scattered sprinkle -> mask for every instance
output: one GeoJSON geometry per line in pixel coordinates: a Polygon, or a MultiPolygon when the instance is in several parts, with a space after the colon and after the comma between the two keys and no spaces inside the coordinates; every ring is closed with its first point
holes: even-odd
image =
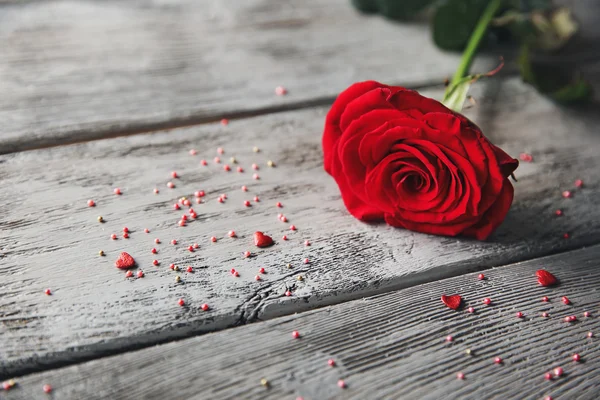
{"type": "Polygon", "coordinates": [[[578,362],[582,359],[581,358],[579,354],[575,353],[572,357],[573,361],[578,362]]]}
{"type": "Polygon", "coordinates": [[[556,217],[557,216],[561,216],[563,215],[563,211],[561,209],[557,209],[555,212],[556,217]]]}
{"type": "Polygon", "coordinates": [[[175,188],[175,184],[172,182],[168,182],[167,185],[167,187],[172,189],[175,188]]]}
{"type": "Polygon", "coordinates": [[[98,216],[97,218],[98,222],[103,223],[104,221],[103,217],[102,216],[98,216]]]}
{"type": "Polygon", "coordinates": [[[279,96],[282,96],[287,94],[287,89],[282,86],[277,86],[275,89],[275,94],[279,96]]]}
{"type": "Polygon", "coordinates": [[[533,160],[533,158],[531,154],[526,153],[522,153],[519,155],[519,159],[522,161],[527,162],[532,162],[533,160]]]}
{"type": "Polygon", "coordinates": [[[184,299],[180,298],[178,301],[179,306],[184,306],[185,304],[185,303],[184,299]]]}
{"type": "Polygon", "coordinates": [[[157,254],[158,252],[156,248],[152,248],[151,251],[152,254],[157,254]]]}
{"type": "Polygon", "coordinates": [[[311,244],[309,240],[306,240],[305,242],[305,246],[311,246],[311,244]]]}
{"type": "Polygon", "coordinates": [[[258,180],[260,179],[259,175],[255,173],[255,175],[254,173],[252,177],[254,180],[258,180]]]}
{"type": "Polygon", "coordinates": [[[584,186],[584,182],[580,179],[577,179],[574,183],[575,187],[580,188],[584,186]]]}
{"type": "Polygon", "coordinates": [[[179,178],[179,177],[176,171],[173,171],[171,174],[172,178],[176,179],[179,178]]]}
{"type": "Polygon", "coordinates": [[[222,123],[220,124],[224,126],[228,125],[229,121],[228,119],[221,119],[220,123],[222,123]]]}
{"type": "Polygon", "coordinates": [[[137,277],[139,278],[143,278],[144,276],[144,272],[141,270],[140,269],[137,273],[137,277]]]}
{"type": "Polygon", "coordinates": [[[333,359],[329,359],[328,361],[328,365],[331,367],[334,367],[336,364],[334,360],[333,359]]]}
{"type": "Polygon", "coordinates": [[[210,308],[208,304],[205,303],[201,305],[201,309],[204,311],[208,311],[210,308]]]}
{"type": "Polygon", "coordinates": [[[128,270],[125,275],[127,277],[125,278],[129,278],[133,277],[133,272],[130,270],[128,270]]]}
{"type": "Polygon", "coordinates": [[[549,298],[547,296],[543,296],[542,299],[543,302],[549,302],[549,298]]]}
{"type": "Polygon", "coordinates": [[[207,166],[208,164],[208,162],[204,159],[203,158],[200,162],[201,165],[203,166],[207,166]]]}
{"type": "Polygon", "coordinates": [[[115,195],[121,195],[122,193],[120,189],[121,188],[115,188],[113,192],[114,192],[115,195]]]}
{"type": "Polygon", "coordinates": [[[220,155],[224,154],[224,149],[220,147],[218,148],[217,149],[218,154],[222,154],[220,155]]]}
{"type": "Polygon", "coordinates": [[[339,387],[343,389],[347,387],[346,383],[345,382],[345,381],[340,379],[337,384],[338,386],[339,387]]]}
{"type": "Polygon", "coordinates": [[[544,312],[540,315],[542,315],[542,317],[546,318],[550,315],[546,312],[544,312]]]}
{"type": "Polygon", "coordinates": [[[44,293],[47,295],[52,295],[51,289],[45,289],[44,293]]]}
{"type": "Polygon", "coordinates": [[[489,298],[484,298],[483,301],[484,304],[489,305],[492,303],[491,299],[489,298]]]}
{"type": "Polygon", "coordinates": [[[458,378],[456,379],[463,380],[465,379],[465,374],[461,372],[460,372],[458,373],[457,373],[456,377],[458,378]]]}
{"type": "Polygon", "coordinates": [[[446,336],[445,340],[448,342],[452,342],[454,340],[453,336],[449,335],[447,336],[446,336]]]}
{"type": "Polygon", "coordinates": [[[519,318],[523,318],[524,316],[524,314],[523,313],[519,311],[519,312],[516,313],[516,317],[519,318]]]}
{"type": "Polygon", "coordinates": [[[176,283],[180,283],[181,282],[181,278],[179,275],[175,277],[175,281],[176,283]]]}
{"type": "Polygon", "coordinates": [[[472,307],[470,307],[466,310],[470,313],[474,313],[475,311],[476,310],[472,307]]]}
{"type": "Polygon", "coordinates": [[[264,274],[265,274],[265,269],[264,267],[260,267],[259,269],[259,273],[264,274]]]}
{"type": "Polygon", "coordinates": [[[275,163],[271,160],[270,159],[267,163],[268,166],[271,167],[275,167],[275,163]]]}
{"type": "Polygon", "coordinates": [[[43,391],[48,394],[52,392],[53,389],[51,385],[47,384],[44,384],[42,388],[43,391]]]}
{"type": "Polygon", "coordinates": [[[282,238],[283,241],[287,241],[288,239],[286,235],[285,234],[282,238]]]}
{"type": "Polygon", "coordinates": [[[243,206],[250,207],[251,205],[250,201],[246,200],[245,200],[243,204],[245,205],[243,206]]]}
{"type": "Polygon", "coordinates": [[[566,305],[572,304],[571,303],[567,296],[563,296],[561,299],[562,302],[566,305]]]}
{"type": "Polygon", "coordinates": [[[112,235],[110,236],[112,240],[116,240],[117,239],[117,235],[113,233],[114,234],[110,234],[112,235]]]}
{"type": "Polygon", "coordinates": [[[591,316],[590,312],[586,311],[582,314],[585,315],[583,316],[587,318],[591,316]]]}
{"type": "Polygon", "coordinates": [[[95,203],[93,199],[92,201],[91,199],[87,201],[87,205],[90,207],[95,207],[95,203]]]}
{"type": "Polygon", "coordinates": [[[227,164],[224,164],[223,169],[228,172],[231,171],[231,167],[227,164]]]}
{"type": "Polygon", "coordinates": [[[495,357],[494,362],[496,364],[502,364],[503,361],[502,358],[498,357],[495,357]]]}
{"type": "Polygon", "coordinates": [[[237,237],[236,232],[232,230],[228,232],[228,236],[232,238],[233,238],[237,237]]]}
{"type": "Polygon", "coordinates": [[[153,265],[158,266],[159,265],[159,261],[155,259],[155,261],[154,259],[153,262],[152,261],[153,265]]]}
{"type": "Polygon", "coordinates": [[[256,146],[253,147],[253,152],[256,153],[260,152],[260,149],[256,146]]]}
{"type": "Polygon", "coordinates": [[[303,260],[304,264],[309,264],[310,260],[307,258],[306,258],[303,260]]]}
{"type": "Polygon", "coordinates": [[[568,191],[563,191],[562,193],[562,197],[567,198],[571,198],[572,196],[572,192],[567,190],[568,191]]]}
{"type": "Polygon", "coordinates": [[[478,279],[480,280],[484,280],[485,278],[484,273],[483,275],[482,273],[478,275],[478,279]]]}
{"type": "Polygon", "coordinates": [[[154,188],[153,190],[154,194],[159,194],[159,189],[158,188],[154,188]]]}
{"type": "Polygon", "coordinates": [[[276,205],[276,207],[280,208],[284,207],[283,206],[281,202],[277,202],[276,205]]]}
{"type": "Polygon", "coordinates": [[[291,225],[289,229],[292,231],[296,231],[298,229],[294,226],[296,225],[291,225]]]}
{"type": "Polygon", "coordinates": [[[98,252],[99,256],[104,256],[105,254],[103,250],[101,250],[98,252]]]}
{"type": "Polygon", "coordinates": [[[300,333],[297,331],[293,331],[292,333],[292,337],[295,339],[299,338],[300,337],[300,333]]]}
{"type": "Polygon", "coordinates": [[[195,156],[197,153],[198,152],[194,149],[190,149],[189,152],[190,155],[195,156]]]}
{"type": "Polygon", "coordinates": [[[560,367],[555,367],[553,371],[555,376],[558,377],[562,376],[564,372],[562,368],[560,367]]]}

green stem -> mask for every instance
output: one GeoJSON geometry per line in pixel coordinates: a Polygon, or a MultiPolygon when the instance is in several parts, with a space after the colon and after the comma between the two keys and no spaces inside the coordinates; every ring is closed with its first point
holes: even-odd
{"type": "Polygon", "coordinates": [[[502,5],[502,0],[491,0],[488,4],[484,12],[481,16],[475,28],[463,53],[460,64],[446,90],[446,95],[448,94],[448,90],[458,83],[462,79],[467,76],[477,50],[486,32],[491,21],[502,5]]]}

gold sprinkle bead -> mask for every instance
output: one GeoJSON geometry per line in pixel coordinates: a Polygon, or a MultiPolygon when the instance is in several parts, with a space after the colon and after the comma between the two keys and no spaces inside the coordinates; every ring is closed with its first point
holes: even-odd
{"type": "Polygon", "coordinates": [[[466,351],[465,349],[465,353],[468,355],[472,355],[472,351],[471,349],[467,349],[466,351]]]}
{"type": "Polygon", "coordinates": [[[289,263],[286,265],[288,269],[291,269],[292,267],[291,263],[289,263]]]}
{"type": "Polygon", "coordinates": [[[175,267],[173,268],[175,271],[179,271],[181,269],[177,266],[173,266],[175,267]]]}
{"type": "Polygon", "coordinates": [[[105,254],[103,250],[100,250],[98,254],[100,255],[98,256],[104,256],[105,254]]]}
{"type": "Polygon", "coordinates": [[[97,219],[99,223],[100,221],[100,223],[104,222],[104,220],[102,216],[98,216],[97,219]]]}
{"type": "Polygon", "coordinates": [[[270,167],[274,167],[275,165],[275,163],[271,160],[270,159],[267,163],[268,166],[270,167]]]}
{"type": "Polygon", "coordinates": [[[268,387],[269,385],[269,381],[267,379],[263,378],[260,380],[260,384],[265,387],[268,387]]]}
{"type": "Polygon", "coordinates": [[[253,147],[253,152],[256,153],[260,152],[260,149],[256,146],[253,147]]]}
{"type": "Polygon", "coordinates": [[[236,164],[237,163],[237,159],[234,157],[232,157],[231,156],[230,161],[232,164],[236,164]]]}
{"type": "Polygon", "coordinates": [[[297,276],[297,280],[299,281],[303,281],[303,279],[304,279],[302,275],[298,275],[300,276],[297,276]]]}
{"type": "Polygon", "coordinates": [[[177,282],[175,283],[179,283],[181,280],[180,276],[176,276],[175,281],[177,282]]]}
{"type": "Polygon", "coordinates": [[[11,388],[15,386],[16,385],[16,381],[13,379],[11,379],[7,382],[8,384],[11,388]]]}

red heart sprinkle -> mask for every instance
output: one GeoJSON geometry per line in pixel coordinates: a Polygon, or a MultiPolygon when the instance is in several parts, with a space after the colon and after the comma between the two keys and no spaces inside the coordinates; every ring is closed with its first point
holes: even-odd
{"type": "Polygon", "coordinates": [[[122,252],[119,257],[115,262],[115,266],[120,269],[127,269],[135,266],[135,261],[132,256],[125,252],[122,252]]]}
{"type": "Polygon", "coordinates": [[[254,242],[256,246],[261,248],[266,247],[273,245],[273,240],[270,236],[264,235],[262,232],[258,231],[254,233],[254,242]]]}
{"type": "Polygon", "coordinates": [[[454,295],[450,296],[442,295],[441,297],[441,301],[448,307],[455,310],[459,308],[461,304],[463,298],[459,295],[454,295]]]}
{"type": "Polygon", "coordinates": [[[558,279],[551,273],[545,270],[537,270],[535,274],[537,275],[538,281],[540,285],[545,287],[555,285],[558,283],[558,279]]]}

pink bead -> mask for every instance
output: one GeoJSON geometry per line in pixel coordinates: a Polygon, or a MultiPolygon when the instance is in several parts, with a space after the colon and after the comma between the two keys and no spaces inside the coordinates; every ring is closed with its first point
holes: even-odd
{"type": "Polygon", "coordinates": [[[229,122],[228,119],[221,119],[220,123],[222,123],[220,124],[224,126],[228,125],[229,122]]]}
{"type": "Polygon", "coordinates": [[[334,367],[336,364],[334,360],[333,359],[329,359],[328,361],[328,365],[331,367],[334,367]]]}
{"type": "Polygon", "coordinates": [[[532,155],[527,153],[521,153],[519,156],[520,160],[526,162],[531,162],[533,159],[532,155]]]}
{"type": "Polygon", "coordinates": [[[153,241],[157,244],[160,244],[161,243],[159,238],[157,238],[153,241]]]}
{"type": "Polygon", "coordinates": [[[457,379],[462,380],[466,379],[465,378],[465,374],[461,372],[457,373],[457,379]]]}
{"type": "Polygon", "coordinates": [[[182,307],[186,304],[185,303],[184,299],[180,298],[178,301],[179,306],[183,306],[182,307]]]}
{"type": "Polygon", "coordinates": [[[236,271],[235,267],[234,269],[233,267],[230,271],[231,274],[234,274],[236,271]]]}
{"type": "Polygon", "coordinates": [[[201,165],[203,166],[207,166],[208,164],[208,162],[204,159],[203,158],[200,162],[201,165]]]}
{"type": "Polygon", "coordinates": [[[152,248],[151,251],[152,254],[157,254],[157,252],[158,252],[156,248],[152,248]]]}
{"type": "Polygon", "coordinates": [[[146,233],[150,233],[150,230],[147,228],[145,228],[144,231],[146,233]]]}
{"type": "Polygon", "coordinates": [[[169,266],[170,269],[173,270],[175,269],[175,264],[171,263],[169,266]]]}
{"type": "Polygon", "coordinates": [[[549,300],[550,299],[546,296],[542,297],[542,299],[543,302],[548,302],[549,300]]]}
{"type": "Polygon", "coordinates": [[[259,180],[260,179],[258,174],[254,173],[256,174],[253,174],[252,178],[255,180],[259,180]]]}
{"type": "Polygon", "coordinates": [[[246,200],[244,202],[244,206],[248,207],[252,206],[251,205],[250,201],[246,200]]]}
{"type": "Polygon", "coordinates": [[[122,235],[122,237],[126,239],[129,238],[129,234],[126,232],[125,231],[122,235]]]}
{"type": "Polygon", "coordinates": [[[190,213],[190,218],[195,219],[197,218],[197,214],[194,212],[195,213],[190,213]]]}
{"type": "Polygon", "coordinates": [[[194,249],[193,245],[189,245],[191,246],[188,246],[188,251],[193,252],[194,250],[194,249]]]}
{"type": "Polygon", "coordinates": [[[214,157],[214,160],[213,158],[214,163],[218,163],[217,164],[221,162],[220,158],[218,157],[214,157]]]}
{"type": "Polygon", "coordinates": [[[225,200],[228,198],[227,194],[224,193],[219,196],[225,200]]]}
{"type": "Polygon", "coordinates": [[[258,275],[256,275],[255,278],[256,281],[260,281],[261,279],[262,278],[258,275]]]}
{"type": "Polygon", "coordinates": [[[564,239],[568,239],[570,238],[570,234],[568,233],[564,233],[563,236],[564,239]]]}
{"type": "Polygon", "coordinates": [[[159,265],[159,261],[155,259],[154,261],[153,259],[153,265],[158,266],[159,265]]]}
{"type": "Polygon", "coordinates": [[[137,273],[137,277],[139,278],[143,278],[144,276],[144,272],[141,270],[140,269],[137,273]]]}
{"type": "Polygon", "coordinates": [[[220,147],[218,149],[217,147],[217,152],[222,155],[223,153],[224,155],[224,149],[220,147]]]}
{"type": "Polygon", "coordinates": [[[571,304],[570,299],[569,301],[568,297],[564,296],[561,299],[561,301],[566,305],[567,305],[571,304]]]}
{"type": "Polygon", "coordinates": [[[285,293],[286,296],[289,297],[292,295],[291,291],[287,290],[285,293]]]}
{"type": "Polygon", "coordinates": [[[188,216],[185,214],[184,214],[181,216],[181,220],[186,221],[188,220],[188,216]]]}
{"type": "Polygon", "coordinates": [[[542,315],[542,317],[546,318],[550,315],[546,312],[544,312],[540,315],[542,315]]]}
{"type": "Polygon", "coordinates": [[[159,194],[159,189],[158,188],[154,188],[153,190],[154,194],[159,194]]]}
{"type": "Polygon", "coordinates": [[[255,196],[253,200],[255,202],[260,202],[260,200],[258,196],[255,196]]]}
{"type": "Polygon", "coordinates": [[[248,190],[248,189],[245,185],[241,187],[241,190],[245,192],[249,191],[248,190]]]}
{"type": "Polygon", "coordinates": [[[180,210],[180,207],[178,203],[175,203],[173,206],[174,209],[176,210],[180,210]]]}
{"type": "Polygon", "coordinates": [[[304,264],[309,264],[309,262],[310,262],[308,258],[306,258],[303,260],[304,264]]]}
{"type": "Polygon", "coordinates": [[[547,396],[543,399],[546,400],[552,400],[554,399],[550,396],[547,396]]]}
{"type": "Polygon", "coordinates": [[[492,303],[491,299],[489,298],[484,298],[483,301],[484,304],[489,305],[492,303]]]}
{"type": "Polygon", "coordinates": [[[203,202],[203,200],[201,198],[197,197],[196,200],[196,204],[202,204],[203,202]]]}
{"type": "Polygon", "coordinates": [[[553,371],[555,376],[558,377],[562,376],[564,372],[562,368],[560,367],[556,367],[553,371]]]}
{"type": "Polygon", "coordinates": [[[42,388],[43,391],[48,394],[52,392],[53,389],[51,385],[47,384],[44,384],[42,388]]]}
{"type": "Polygon", "coordinates": [[[292,333],[292,337],[296,339],[300,337],[300,333],[297,331],[293,331],[292,333]]]}
{"type": "Polygon", "coordinates": [[[245,251],[244,253],[244,257],[247,258],[249,258],[251,255],[250,251],[245,251]]]}
{"type": "Polygon", "coordinates": [[[593,331],[592,333],[591,331],[587,333],[587,337],[590,338],[592,338],[594,336],[593,331]]]}
{"type": "Polygon", "coordinates": [[[113,233],[114,234],[110,234],[112,235],[110,236],[112,240],[116,240],[117,239],[117,235],[113,233]]]}
{"type": "Polygon", "coordinates": [[[210,308],[208,304],[205,303],[201,305],[201,309],[204,311],[208,311],[210,308]]]}
{"type": "Polygon", "coordinates": [[[217,242],[217,238],[214,236],[213,236],[210,238],[211,242],[215,243],[213,242],[217,242]]]}
{"type": "Polygon", "coordinates": [[[275,89],[275,94],[279,96],[282,96],[287,94],[287,90],[282,86],[277,86],[275,89]]]}
{"type": "Polygon", "coordinates": [[[296,231],[296,229],[295,225],[291,225],[289,229],[292,231],[296,231]]]}
{"type": "Polygon", "coordinates": [[[470,313],[474,313],[475,311],[476,310],[472,307],[470,307],[466,310],[470,313]]]}
{"type": "Polygon", "coordinates": [[[194,149],[190,149],[189,152],[190,155],[195,156],[197,153],[198,152],[194,149]]]}
{"type": "Polygon", "coordinates": [[[191,205],[191,201],[189,199],[185,199],[183,202],[184,205],[190,207],[191,205]]]}
{"type": "Polygon", "coordinates": [[[344,380],[338,380],[338,387],[342,388],[342,389],[346,388],[347,385],[346,384],[344,380]]]}
{"type": "Polygon", "coordinates": [[[237,172],[239,173],[243,173],[244,171],[244,169],[240,166],[237,167],[237,172]]]}
{"type": "Polygon", "coordinates": [[[176,171],[173,171],[171,174],[172,177],[176,179],[176,178],[180,178],[179,177],[176,171]]]}
{"type": "Polygon", "coordinates": [[[573,197],[572,196],[572,192],[571,192],[567,190],[568,191],[563,191],[562,193],[562,197],[567,198],[573,197]]]}
{"type": "Polygon", "coordinates": [[[129,278],[133,277],[133,273],[130,269],[129,271],[127,271],[125,275],[127,277],[125,278],[129,278]]]}
{"type": "Polygon", "coordinates": [[[282,238],[282,240],[287,241],[288,239],[286,235],[285,234],[282,238]]]}
{"type": "Polygon", "coordinates": [[[44,293],[47,295],[52,295],[52,293],[51,289],[45,289],[44,293]]]}
{"type": "Polygon", "coordinates": [[[478,277],[479,280],[484,280],[485,278],[484,274],[479,274],[478,277]]]}
{"type": "Polygon", "coordinates": [[[502,358],[498,357],[497,356],[494,360],[494,363],[497,364],[501,364],[503,362],[502,358]]]}
{"type": "Polygon", "coordinates": [[[572,357],[573,361],[577,362],[581,361],[579,360],[581,359],[579,354],[575,353],[572,357]]]}
{"type": "Polygon", "coordinates": [[[193,246],[194,249],[198,249],[200,247],[198,243],[194,243],[193,246]]]}
{"type": "Polygon", "coordinates": [[[265,269],[264,267],[260,267],[259,269],[259,273],[263,274],[265,273],[265,269]]]}
{"type": "Polygon", "coordinates": [[[128,233],[129,231],[130,230],[126,227],[125,226],[122,230],[123,232],[128,233]]]}
{"type": "Polygon", "coordinates": [[[119,195],[123,194],[122,193],[120,189],[119,188],[115,188],[113,192],[115,193],[113,194],[119,195]]]}
{"type": "Polygon", "coordinates": [[[579,188],[583,187],[584,183],[581,179],[577,179],[574,184],[575,184],[575,187],[579,188]]]}
{"type": "Polygon", "coordinates": [[[167,187],[173,189],[171,188],[175,188],[175,184],[172,182],[168,182],[167,185],[167,187]]]}
{"type": "Polygon", "coordinates": [[[516,317],[519,318],[523,318],[523,316],[524,316],[522,312],[520,312],[520,311],[516,313],[516,317]]]}
{"type": "Polygon", "coordinates": [[[283,214],[280,218],[281,222],[282,222],[286,223],[288,220],[283,214]]]}
{"type": "Polygon", "coordinates": [[[231,171],[231,167],[227,164],[226,163],[223,167],[224,171],[228,171],[227,172],[231,171]]]}
{"type": "Polygon", "coordinates": [[[276,207],[280,208],[284,207],[283,206],[281,202],[277,202],[276,205],[276,207]]]}
{"type": "Polygon", "coordinates": [[[239,277],[239,272],[235,271],[233,275],[235,277],[239,277]]]}
{"type": "Polygon", "coordinates": [[[253,163],[252,165],[252,169],[255,170],[259,170],[259,166],[257,164],[253,163]]]}
{"type": "Polygon", "coordinates": [[[94,200],[91,200],[91,199],[87,201],[87,205],[90,207],[94,207],[95,205],[95,204],[94,200]]]}
{"type": "Polygon", "coordinates": [[[217,201],[220,203],[224,203],[224,201],[223,197],[219,197],[217,201]]]}
{"type": "Polygon", "coordinates": [[[228,236],[232,238],[237,237],[236,232],[232,230],[228,232],[228,236]]]}
{"type": "Polygon", "coordinates": [[[195,197],[203,197],[204,195],[204,191],[195,191],[194,194],[195,197]]]}
{"type": "Polygon", "coordinates": [[[547,372],[544,376],[545,379],[548,380],[552,380],[553,378],[552,374],[548,373],[547,372]]]}
{"type": "Polygon", "coordinates": [[[448,342],[452,342],[454,338],[452,337],[454,336],[449,335],[444,339],[448,342]]]}
{"type": "Polygon", "coordinates": [[[186,268],[186,272],[191,273],[193,273],[193,268],[190,266],[189,266],[186,268]]]}
{"type": "Polygon", "coordinates": [[[563,211],[561,209],[557,209],[555,212],[556,217],[557,216],[561,216],[563,215],[563,211]]]}
{"type": "Polygon", "coordinates": [[[586,317],[586,318],[591,316],[590,312],[587,311],[583,313],[584,317],[586,317]]]}
{"type": "Polygon", "coordinates": [[[311,244],[309,240],[306,240],[305,242],[305,246],[311,246],[311,244]]]}
{"type": "Polygon", "coordinates": [[[171,242],[172,245],[176,245],[178,243],[176,239],[172,239],[171,242]]]}

